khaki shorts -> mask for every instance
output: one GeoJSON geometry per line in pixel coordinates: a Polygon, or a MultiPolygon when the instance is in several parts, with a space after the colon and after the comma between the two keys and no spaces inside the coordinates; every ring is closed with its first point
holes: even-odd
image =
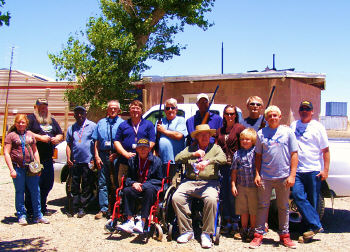
{"type": "Polygon", "coordinates": [[[235,206],[236,214],[239,215],[245,214],[256,215],[257,213],[258,200],[257,199],[257,188],[255,187],[246,187],[239,185],[237,187],[238,194],[236,197],[235,202],[235,206]]]}

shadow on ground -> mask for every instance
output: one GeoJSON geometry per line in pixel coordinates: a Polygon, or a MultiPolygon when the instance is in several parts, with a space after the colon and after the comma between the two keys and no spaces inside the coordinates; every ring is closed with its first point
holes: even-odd
{"type": "Polygon", "coordinates": [[[48,249],[46,248],[42,248],[46,245],[49,244],[49,241],[44,239],[43,237],[37,237],[39,238],[22,239],[10,241],[0,241],[0,251],[14,251],[12,250],[19,251],[48,251],[48,249]]]}
{"type": "Polygon", "coordinates": [[[350,212],[349,210],[341,209],[334,209],[334,215],[333,213],[333,209],[329,208],[325,208],[325,212],[322,221],[323,226],[325,230],[325,233],[350,233],[350,224],[349,226],[350,220],[350,212]]]}

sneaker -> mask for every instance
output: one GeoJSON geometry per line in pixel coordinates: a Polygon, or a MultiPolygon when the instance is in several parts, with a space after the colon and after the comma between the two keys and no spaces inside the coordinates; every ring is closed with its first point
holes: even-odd
{"type": "Polygon", "coordinates": [[[77,218],[81,218],[85,216],[86,214],[86,213],[83,209],[79,209],[77,216],[77,218]]]}
{"type": "Polygon", "coordinates": [[[249,228],[247,232],[246,242],[249,242],[253,240],[254,238],[255,229],[253,228],[249,228]]]}
{"type": "Polygon", "coordinates": [[[296,244],[290,239],[290,235],[291,234],[288,233],[280,235],[280,243],[286,247],[294,249],[296,248],[296,244]]]}
{"type": "Polygon", "coordinates": [[[211,240],[210,235],[206,233],[202,233],[201,236],[201,244],[202,248],[210,248],[212,247],[212,243],[211,240]]]}
{"type": "Polygon", "coordinates": [[[103,211],[101,211],[95,215],[95,219],[98,220],[98,219],[102,219],[102,218],[107,216],[107,212],[103,211]]]}
{"type": "Polygon", "coordinates": [[[227,224],[223,227],[222,232],[224,234],[229,234],[231,231],[233,227],[233,225],[231,223],[227,222],[227,224]]]}
{"type": "Polygon", "coordinates": [[[135,227],[134,225],[133,231],[139,233],[143,233],[144,229],[144,227],[145,223],[141,220],[139,220],[138,222],[137,220],[135,227]]]}
{"type": "Polygon", "coordinates": [[[236,232],[233,237],[234,237],[235,240],[242,240],[242,236],[240,232],[236,232]]]}
{"type": "Polygon", "coordinates": [[[20,219],[19,217],[18,223],[23,226],[27,225],[28,223],[25,217],[21,217],[20,219]]]}
{"type": "Polygon", "coordinates": [[[317,233],[321,233],[325,231],[324,230],[321,226],[321,228],[315,230],[311,230],[303,233],[303,238],[306,240],[313,238],[317,233]]]}
{"type": "Polygon", "coordinates": [[[254,233],[254,239],[250,242],[249,247],[249,248],[254,249],[259,247],[262,243],[263,239],[263,235],[258,233],[254,233]]]}
{"type": "Polygon", "coordinates": [[[190,240],[193,239],[194,234],[192,233],[194,232],[189,231],[187,232],[186,232],[182,234],[177,238],[177,242],[180,243],[186,243],[190,240]]]}
{"type": "Polygon", "coordinates": [[[34,221],[34,223],[36,223],[49,224],[50,223],[49,220],[43,217],[39,218],[36,218],[34,221]]]}
{"type": "Polygon", "coordinates": [[[134,223],[134,221],[130,219],[131,220],[128,220],[122,224],[117,226],[117,229],[128,233],[133,233],[133,230],[135,226],[134,223]]]}

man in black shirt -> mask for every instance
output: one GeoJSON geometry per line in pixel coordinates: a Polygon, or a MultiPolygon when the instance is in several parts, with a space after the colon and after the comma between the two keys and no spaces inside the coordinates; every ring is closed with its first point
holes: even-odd
{"type": "MultiPolygon", "coordinates": [[[[54,149],[56,145],[60,143],[63,139],[63,134],[61,129],[57,121],[53,118],[48,110],[48,103],[47,99],[43,98],[38,98],[34,106],[34,113],[29,115],[28,116],[29,122],[28,126],[28,130],[32,131],[34,135],[37,142],[37,146],[41,162],[43,164],[44,168],[41,173],[39,184],[40,188],[41,200],[41,210],[44,215],[48,215],[46,203],[47,197],[53,186],[54,180],[54,173],[53,162],[52,158],[54,149]]],[[[26,205],[27,211],[31,212],[31,200],[29,194],[26,193],[26,205]]]]}
{"type": "Polygon", "coordinates": [[[241,122],[240,123],[247,128],[253,128],[257,132],[260,128],[264,127],[265,121],[262,114],[263,110],[263,102],[261,98],[257,96],[250,96],[247,100],[247,101],[246,105],[250,115],[241,122]],[[264,121],[263,125],[262,123],[263,119],[264,121]]]}

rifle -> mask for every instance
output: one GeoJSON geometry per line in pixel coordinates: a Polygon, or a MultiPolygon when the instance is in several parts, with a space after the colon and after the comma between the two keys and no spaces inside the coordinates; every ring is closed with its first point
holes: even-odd
{"type": "MultiPolygon", "coordinates": [[[[161,107],[163,102],[163,98],[164,84],[162,85],[161,94],[160,102],[159,106],[158,117],[157,125],[163,124],[162,123],[162,112],[161,107]]],[[[160,136],[160,132],[157,131],[156,140],[154,149],[157,153],[159,149],[159,142],[160,136]]]]}
{"type": "Polygon", "coordinates": [[[219,86],[218,84],[214,92],[214,93],[210,102],[206,113],[203,119],[201,124],[206,124],[208,121],[210,113],[209,111],[214,99],[216,94],[219,87],[219,86]]]}
{"type": "MultiPolygon", "coordinates": [[[[266,105],[265,109],[267,109],[269,106],[273,95],[276,87],[275,84],[272,88],[272,90],[271,90],[267,105],[266,105]]],[[[265,127],[266,123],[265,122],[265,114],[264,112],[263,116],[259,129],[259,130],[265,127]]]]}

